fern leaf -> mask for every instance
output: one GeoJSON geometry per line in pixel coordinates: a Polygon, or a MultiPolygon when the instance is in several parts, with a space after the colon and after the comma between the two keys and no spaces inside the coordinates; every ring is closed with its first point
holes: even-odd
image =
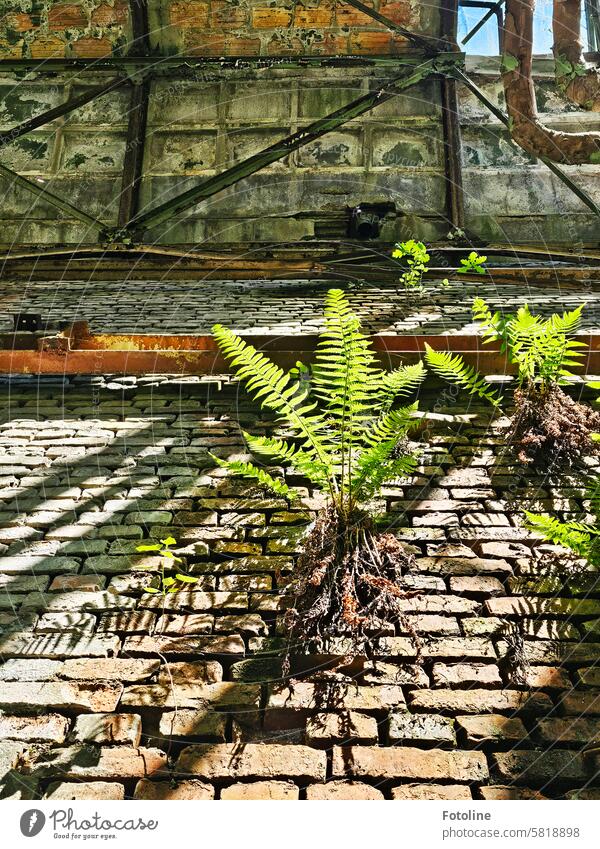
{"type": "Polygon", "coordinates": [[[461,356],[442,351],[436,351],[426,344],[425,358],[429,366],[438,374],[446,380],[459,386],[466,390],[472,395],[476,395],[496,406],[500,405],[500,396],[493,391],[490,385],[480,373],[466,364],[461,356]]]}
{"type": "Polygon", "coordinates": [[[314,455],[294,445],[274,437],[256,436],[243,432],[244,437],[251,452],[256,455],[266,457],[276,461],[288,463],[298,472],[307,478],[313,483],[321,488],[327,488],[329,468],[315,459],[314,455]]]}
{"type": "Polygon", "coordinates": [[[214,325],[213,334],[223,354],[231,363],[240,379],[245,382],[247,390],[266,407],[285,417],[292,430],[303,438],[303,449],[313,452],[323,466],[331,468],[332,464],[325,442],[325,427],[322,415],[315,412],[316,404],[309,400],[307,387],[303,386],[265,356],[230,330],[220,325],[214,325]]]}
{"type": "Polygon", "coordinates": [[[555,544],[559,544],[569,549],[578,555],[586,557],[589,555],[592,536],[588,530],[583,530],[579,523],[571,522],[564,523],[546,514],[534,514],[526,511],[526,527],[540,533],[548,540],[555,544]]]}
{"type": "Polygon", "coordinates": [[[211,453],[210,455],[220,467],[228,469],[232,474],[246,478],[255,480],[262,486],[278,495],[284,496],[290,500],[294,500],[298,497],[297,493],[293,490],[282,480],[274,477],[261,468],[254,465],[254,464],[241,461],[228,461],[218,457],[211,453]]]}
{"type": "Polygon", "coordinates": [[[414,392],[422,382],[426,375],[426,369],[421,360],[416,364],[412,365],[402,366],[383,375],[381,379],[382,391],[383,389],[381,402],[384,411],[390,407],[396,398],[408,396],[414,392]]]}

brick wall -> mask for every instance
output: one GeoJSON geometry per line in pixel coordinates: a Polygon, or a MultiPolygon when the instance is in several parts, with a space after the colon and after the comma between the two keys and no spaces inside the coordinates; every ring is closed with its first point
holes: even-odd
{"type": "MultiPolygon", "coordinates": [[[[148,4],[152,48],[159,53],[178,53],[212,56],[235,55],[345,54],[392,54],[406,48],[406,41],[348,4],[334,0],[306,0],[302,4],[283,0],[152,0],[148,4]]],[[[29,57],[44,59],[66,57],[95,58],[125,52],[132,47],[129,6],[127,0],[95,0],[85,1],[43,0],[34,4],[29,0],[6,0],[0,18],[0,57],[14,58],[29,57]]],[[[415,31],[436,33],[438,25],[437,5],[409,0],[365,0],[370,5],[394,22],[415,31]]]]}
{"type": "MultiPolygon", "coordinates": [[[[300,3],[283,0],[268,3],[263,0],[161,0],[151,6],[151,42],[162,51],[204,55],[257,55],[390,54],[406,49],[406,41],[352,6],[336,0],[306,0],[300,3]]],[[[366,0],[369,5],[394,22],[414,31],[436,33],[437,9],[435,5],[419,3],[414,0],[366,0]]]]}
{"type": "Polygon", "coordinates": [[[122,53],[131,46],[130,12],[128,0],[87,0],[83,2],[66,2],[54,0],[5,0],[0,11],[0,58],[22,58],[29,57],[42,60],[50,58],[98,58],[122,53]]]}
{"type": "MultiPolygon", "coordinates": [[[[280,652],[286,637],[281,618],[287,602],[281,581],[292,568],[308,523],[322,502],[300,479],[293,480],[303,497],[296,507],[253,490],[216,468],[207,451],[228,455],[244,451],[239,428],[268,432],[272,424],[234,387],[187,378],[97,376],[92,378],[16,378],[2,388],[0,430],[0,666],[1,796],[16,798],[299,798],[429,799],[600,798],[598,754],[584,749],[597,733],[600,710],[599,643],[600,589],[596,573],[569,568],[564,558],[547,571],[550,548],[520,527],[524,505],[569,515],[582,509],[584,493],[577,472],[558,478],[527,472],[504,453],[506,418],[489,427],[487,410],[454,406],[444,412],[463,414],[452,422],[439,414],[415,477],[386,486],[379,506],[391,530],[412,548],[417,564],[406,579],[415,592],[404,607],[422,642],[422,661],[417,663],[414,639],[401,631],[379,638],[377,666],[362,660],[337,672],[327,683],[309,675],[292,686],[281,678],[280,652]],[[187,568],[200,578],[190,591],[169,597],[166,608],[142,590],[160,566],[156,557],[134,552],[141,540],[169,534],[176,536],[187,568]],[[515,678],[510,636],[521,627],[527,666],[515,678]]],[[[309,671],[328,659],[295,651],[294,669],[309,671]]]]}

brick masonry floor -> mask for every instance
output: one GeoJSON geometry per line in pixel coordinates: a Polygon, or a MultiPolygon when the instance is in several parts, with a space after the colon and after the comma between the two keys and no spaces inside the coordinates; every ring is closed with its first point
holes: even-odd
{"type": "MultiPolygon", "coordinates": [[[[506,450],[506,418],[490,423],[486,408],[438,405],[416,476],[388,485],[378,506],[382,519],[416,554],[416,566],[405,580],[418,593],[405,601],[405,610],[421,639],[423,660],[417,664],[415,643],[409,633],[387,633],[378,638],[376,664],[364,660],[328,676],[314,674],[331,656],[307,656],[294,647],[294,664],[310,671],[291,685],[281,679],[279,653],[284,642],[282,581],[292,568],[308,522],[322,502],[296,478],[304,500],[294,508],[225,475],[207,453],[243,454],[239,425],[262,433],[272,425],[233,384],[149,377],[139,378],[16,379],[0,384],[0,624],[0,773],[3,798],[136,799],[407,799],[600,798],[600,765],[595,745],[600,733],[600,581],[595,572],[575,565],[520,527],[521,509],[532,506],[571,516],[583,507],[582,473],[598,469],[594,460],[558,478],[524,471],[506,450]],[[163,603],[142,590],[160,566],[156,556],[135,553],[137,544],[172,533],[188,568],[200,581],[163,603]],[[514,648],[517,634],[524,636],[524,678],[519,680],[514,648]]],[[[433,392],[422,401],[432,409],[433,392]]]]}
{"type": "MultiPolygon", "coordinates": [[[[351,303],[366,328],[371,332],[430,334],[468,333],[473,331],[471,308],[474,297],[482,295],[480,283],[453,282],[448,286],[428,285],[421,294],[396,285],[379,285],[363,282],[301,281],[177,281],[156,279],[143,281],[125,279],[121,283],[93,278],[93,282],[71,281],[67,283],[5,280],[0,283],[0,331],[12,330],[12,315],[21,313],[39,313],[45,323],[69,322],[85,318],[94,332],[208,334],[216,321],[248,334],[315,334],[321,326],[323,298],[327,288],[338,287],[346,289],[351,303]]],[[[557,309],[571,309],[583,302],[587,303],[582,329],[600,330],[600,294],[582,286],[581,290],[560,291],[555,288],[528,287],[523,284],[496,284],[487,281],[486,296],[492,308],[512,311],[527,301],[534,313],[547,316],[557,309]]]]}

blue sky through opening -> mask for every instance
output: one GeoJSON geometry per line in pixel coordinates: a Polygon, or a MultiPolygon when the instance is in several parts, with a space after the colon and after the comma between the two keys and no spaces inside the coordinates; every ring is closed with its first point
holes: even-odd
{"type": "MultiPolygon", "coordinates": [[[[468,54],[481,55],[498,55],[498,33],[496,16],[494,15],[466,45],[461,44],[462,39],[486,13],[486,9],[459,7],[459,27],[458,36],[459,44],[468,54]]],[[[534,54],[551,53],[552,37],[552,0],[536,0],[536,6],[534,22],[534,54]]],[[[585,45],[585,21],[582,39],[585,45]]]]}

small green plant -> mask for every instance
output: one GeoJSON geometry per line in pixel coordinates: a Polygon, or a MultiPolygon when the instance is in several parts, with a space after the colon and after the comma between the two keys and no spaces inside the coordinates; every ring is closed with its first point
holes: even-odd
{"type": "Polygon", "coordinates": [[[142,544],[136,547],[137,552],[156,552],[162,557],[160,574],[153,578],[149,586],[143,589],[147,593],[164,595],[175,593],[189,585],[197,582],[197,578],[187,574],[176,565],[183,560],[175,555],[171,547],[177,544],[175,537],[169,536],[157,543],[142,544]]]}
{"type": "Polygon", "coordinates": [[[396,243],[395,248],[391,254],[394,259],[402,260],[408,269],[402,273],[400,277],[400,281],[406,288],[421,287],[423,275],[427,269],[430,260],[430,256],[424,243],[410,239],[404,242],[396,243]]]}
{"type": "Polygon", "coordinates": [[[483,274],[486,272],[483,266],[487,260],[487,256],[480,256],[476,251],[472,251],[466,259],[460,259],[461,266],[455,270],[457,273],[462,274],[472,273],[483,274]]]}
{"type": "Polygon", "coordinates": [[[580,326],[583,304],[571,311],[552,315],[548,320],[532,315],[527,304],[519,308],[516,314],[501,315],[498,311],[493,314],[484,299],[476,297],[472,309],[474,318],[478,323],[485,342],[501,341],[501,351],[508,351],[511,362],[517,364],[519,384],[535,381],[547,386],[554,382],[562,382],[565,377],[572,376],[569,367],[578,366],[583,355],[581,350],[587,344],[572,338],[580,326]]]}
{"type": "MultiPolygon", "coordinates": [[[[251,394],[292,432],[289,439],[243,433],[249,449],[256,458],[289,466],[326,494],[327,505],[305,542],[293,590],[299,605],[288,614],[288,627],[297,640],[348,634],[368,640],[384,621],[405,621],[398,600],[406,594],[400,587],[401,567],[410,561],[400,543],[390,534],[376,534],[368,503],[388,480],[413,474],[418,460],[407,444],[407,434],[416,423],[416,403],[406,404],[406,398],[416,390],[426,374],[422,363],[401,367],[386,373],[379,366],[369,338],[362,333],[359,321],[341,290],[329,290],[325,300],[325,323],[311,367],[299,363],[288,373],[227,328],[216,324],[212,330],[221,350],[251,394]],[[399,398],[403,405],[393,408],[399,398]]],[[[215,463],[292,500],[297,496],[282,478],[275,477],[254,462],[230,461],[214,456],[215,463]]]]}
{"type": "Polygon", "coordinates": [[[592,522],[574,521],[563,522],[547,514],[537,514],[526,511],[526,527],[541,534],[544,538],[553,543],[561,545],[570,550],[579,557],[584,557],[592,566],[600,566],[600,477],[596,477],[586,488],[586,498],[589,502],[589,508],[592,515],[592,522]]]}

